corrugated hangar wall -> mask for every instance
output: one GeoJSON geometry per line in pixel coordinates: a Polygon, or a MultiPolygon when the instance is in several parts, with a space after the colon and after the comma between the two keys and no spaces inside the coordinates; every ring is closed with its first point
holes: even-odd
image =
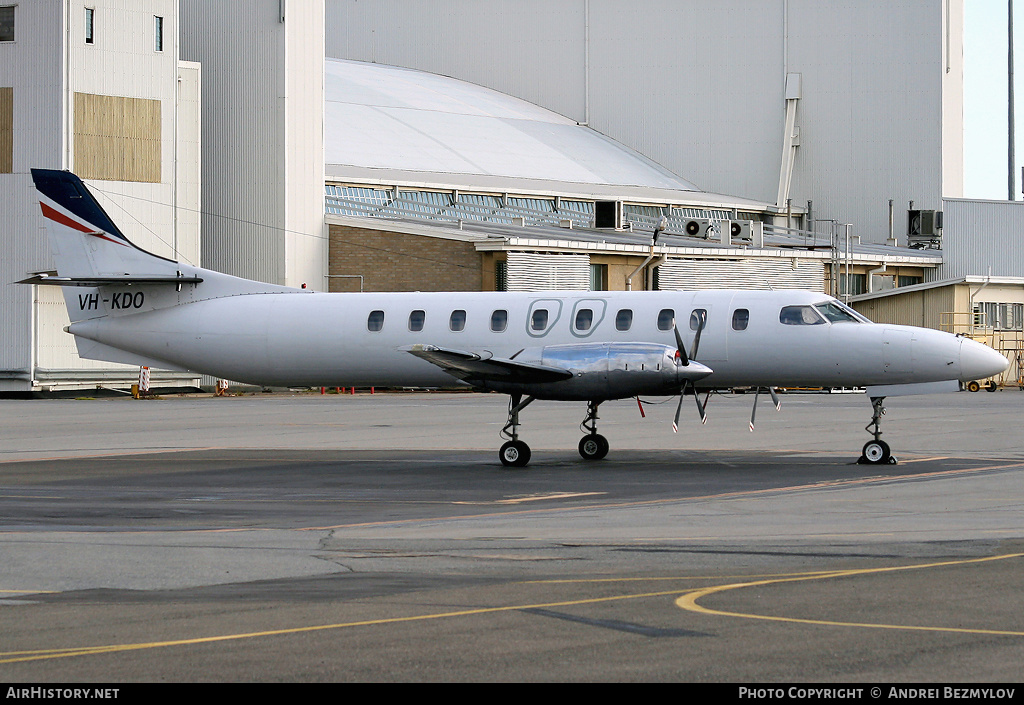
{"type": "Polygon", "coordinates": [[[957,128],[962,117],[962,0],[860,0],[855,3],[823,3],[818,0],[695,0],[684,4],[667,0],[643,0],[625,5],[615,0],[579,0],[575,2],[434,0],[425,2],[328,0],[326,16],[326,56],[405,66],[467,80],[531,101],[584,123],[637,150],[706,190],[776,202],[781,164],[786,73],[801,73],[802,89],[797,111],[800,140],[790,196],[797,205],[813,199],[815,215],[852,223],[865,241],[883,242],[888,234],[888,199],[893,198],[900,208],[913,199],[919,208],[940,208],[942,196],[961,196],[962,135],[957,128]]]}

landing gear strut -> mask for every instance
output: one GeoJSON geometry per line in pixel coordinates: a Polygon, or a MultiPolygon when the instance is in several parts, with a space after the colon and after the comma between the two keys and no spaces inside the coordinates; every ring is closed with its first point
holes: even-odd
{"type": "Polygon", "coordinates": [[[581,424],[581,429],[587,434],[581,440],[578,447],[580,455],[586,460],[599,460],[604,458],[609,451],[609,444],[606,438],[597,433],[597,412],[600,402],[588,401],[587,417],[581,424]]]}
{"type": "Polygon", "coordinates": [[[880,439],[882,434],[880,427],[881,416],[885,414],[885,409],[882,405],[885,397],[872,397],[871,401],[873,409],[872,421],[864,428],[873,435],[874,440],[867,442],[862,449],[862,455],[858,460],[858,464],[897,464],[897,459],[891,453],[889,445],[880,439]]]}
{"type": "Polygon", "coordinates": [[[531,403],[536,398],[528,396],[524,401],[521,394],[513,394],[510,399],[508,421],[502,430],[502,435],[511,439],[502,445],[499,451],[499,458],[504,466],[523,467],[527,465],[531,457],[531,452],[529,447],[525,442],[518,440],[519,412],[531,403]]]}

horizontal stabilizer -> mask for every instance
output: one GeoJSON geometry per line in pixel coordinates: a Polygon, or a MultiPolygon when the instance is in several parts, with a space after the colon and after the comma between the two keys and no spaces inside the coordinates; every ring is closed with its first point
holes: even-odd
{"type": "Polygon", "coordinates": [[[41,272],[14,283],[60,286],[94,287],[139,284],[172,284],[176,285],[201,283],[204,279],[194,276],[142,276],[100,277],[66,277],[56,276],[56,273],[41,272]]]}
{"type": "Polygon", "coordinates": [[[574,374],[566,369],[496,358],[486,357],[476,353],[441,348],[429,345],[416,345],[402,349],[433,364],[458,379],[468,381],[498,381],[522,383],[544,383],[555,382],[572,378],[574,374]]]}

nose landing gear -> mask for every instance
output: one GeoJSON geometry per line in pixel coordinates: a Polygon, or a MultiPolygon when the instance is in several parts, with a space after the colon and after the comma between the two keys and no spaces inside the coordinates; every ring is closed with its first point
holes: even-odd
{"type": "Polygon", "coordinates": [[[597,433],[596,422],[598,418],[597,411],[600,402],[589,401],[586,419],[581,424],[581,429],[587,434],[581,440],[578,447],[579,452],[584,460],[601,460],[609,453],[609,443],[605,437],[597,433]]]}
{"type": "Polygon", "coordinates": [[[890,447],[886,442],[881,440],[880,419],[885,413],[885,408],[883,407],[884,397],[872,397],[871,401],[873,409],[872,421],[864,429],[873,435],[874,439],[866,443],[862,450],[862,454],[858,460],[859,464],[879,465],[884,464],[897,464],[897,458],[891,455],[890,447]]]}

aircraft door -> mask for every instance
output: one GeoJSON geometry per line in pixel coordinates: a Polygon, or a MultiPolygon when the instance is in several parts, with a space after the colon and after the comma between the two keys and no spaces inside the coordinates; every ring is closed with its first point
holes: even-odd
{"type": "Polygon", "coordinates": [[[687,309],[676,311],[676,318],[683,340],[691,345],[697,330],[702,311],[705,320],[696,357],[697,362],[706,363],[728,360],[728,339],[730,331],[731,309],[732,296],[718,294],[714,292],[700,292],[693,297],[691,305],[687,309]]]}
{"type": "Polygon", "coordinates": [[[531,337],[542,338],[554,329],[561,316],[563,305],[562,301],[558,299],[538,299],[531,301],[526,322],[526,331],[531,337]]]}

